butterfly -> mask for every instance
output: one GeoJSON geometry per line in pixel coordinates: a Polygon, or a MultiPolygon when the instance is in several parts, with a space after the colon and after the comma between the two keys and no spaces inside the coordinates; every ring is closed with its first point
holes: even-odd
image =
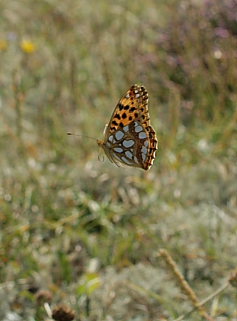
{"type": "Polygon", "coordinates": [[[109,160],[117,165],[124,164],[128,166],[141,168],[148,171],[152,165],[155,158],[155,154],[157,149],[157,139],[155,131],[151,125],[148,110],[148,94],[144,86],[140,86],[135,84],[127,91],[125,95],[121,98],[116,106],[111,118],[105,129],[103,140],[97,140],[97,144],[102,147],[109,160]]]}

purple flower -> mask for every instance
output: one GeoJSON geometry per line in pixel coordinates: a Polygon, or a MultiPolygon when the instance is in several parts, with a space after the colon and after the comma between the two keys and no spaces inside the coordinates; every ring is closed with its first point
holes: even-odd
{"type": "Polygon", "coordinates": [[[215,31],[214,29],[216,36],[217,36],[221,38],[228,38],[229,36],[230,35],[228,30],[222,27],[217,27],[216,29],[215,27],[215,31]]]}

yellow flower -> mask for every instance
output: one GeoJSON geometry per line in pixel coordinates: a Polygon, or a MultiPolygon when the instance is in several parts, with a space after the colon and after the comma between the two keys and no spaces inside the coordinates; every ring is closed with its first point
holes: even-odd
{"type": "Polygon", "coordinates": [[[36,45],[31,41],[29,40],[22,40],[21,44],[20,44],[22,51],[28,54],[34,53],[37,49],[36,45]]]}
{"type": "Polygon", "coordinates": [[[0,39],[0,51],[3,51],[7,49],[8,45],[7,41],[4,39],[0,39]]]}

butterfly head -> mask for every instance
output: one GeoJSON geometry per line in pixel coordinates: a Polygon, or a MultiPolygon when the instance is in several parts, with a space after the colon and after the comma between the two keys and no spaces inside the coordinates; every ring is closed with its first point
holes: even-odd
{"type": "Polygon", "coordinates": [[[108,156],[108,155],[110,148],[107,143],[103,140],[101,140],[97,139],[97,143],[100,149],[101,148],[102,148],[107,156],[108,156]]]}
{"type": "Polygon", "coordinates": [[[103,147],[103,145],[105,145],[104,141],[102,140],[96,139],[98,140],[96,140],[99,147],[103,147]]]}
{"type": "Polygon", "coordinates": [[[102,148],[104,150],[105,154],[107,154],[106,151],[107,149],[108,151],[108,146],[106,146],[106,144],[104,140],[101,140],[97,139],[97,143],[100,149],[102,148]]]}
{"type": "Polygon", "coordinates": [[[111,162],[116,164],[119,168],[121,166],[118,163],[118,159],[116,159],[115,154],[114,155],[113,150],[111,144],[103,140],[97,140],[97,143],[100,148],[102,148],[105,154],[111,162]]]}

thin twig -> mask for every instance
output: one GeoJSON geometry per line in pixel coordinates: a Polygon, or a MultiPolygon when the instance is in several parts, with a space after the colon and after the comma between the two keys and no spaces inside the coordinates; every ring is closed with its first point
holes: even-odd
{"type": "Polygon", "coordinates": [[[204,318],[209,321],[214,321],[214,319],[210,316],[208,314],[205,310],[205,309],[200,303],[195,293],[183,276],[179,270],[176,263],[175,262],[170,255],[165,249],[161,249],[159,252],[160,256],[163,257],[171,271],[177,280],[181,288],[193,304],[194,308],[198,310],[200,315],[204,318]]]}
{"type": "MultiPolygon", "coordinates": [[[[206,298],[199,303],[199,306],[201,306],[205,304],[211,300],[222,292],[229,286],[229,282],[227,282],[224,284],[214,292],[206,298]]],[[[198,308],[196,307],[193,308],[193,309],[176,319],[172,321],[180,321],[186,318],[187,317],[198,308]]]]}

